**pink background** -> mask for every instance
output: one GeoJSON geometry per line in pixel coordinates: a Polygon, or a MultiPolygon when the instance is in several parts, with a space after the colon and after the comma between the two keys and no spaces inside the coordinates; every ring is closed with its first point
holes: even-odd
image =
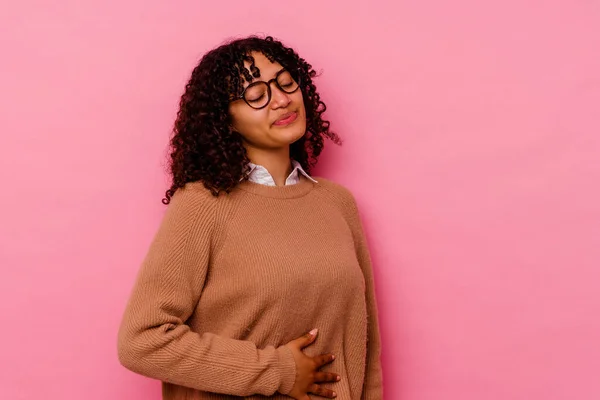
{"type": "Polygon", "coordinates": [[[343,148],[329,147],[317,172],[351,188],[362,210],[375,265],[383,342],[386,400],[600,399],[600,164],[600,4],[596,1],[391,1],[375,5],[305,0],[301,2],[191,1],[61,1],[57,2],[7,1],[0,8],[1,178],[1,337],[0,386],[2,399],[93,400],[160,399],[159,383],[123,370],[116,358],[116,330],[137,269],[165,209],[160,200],[167,185],[164,169],[167,141],[182,88],[200,55],[227,37],[266,32],[284,40],[325,73],[317,80],[335,130],[346,139],[343,148]]]}

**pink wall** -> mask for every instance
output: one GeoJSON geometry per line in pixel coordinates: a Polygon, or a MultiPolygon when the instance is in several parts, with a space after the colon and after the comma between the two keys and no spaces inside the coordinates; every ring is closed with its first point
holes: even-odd
{"type": "Polygon", "coordinates": [[[49,400],[159,399],[159,384],[126,371],[117,363],[115,337],[122,311],[138,267],[164,210],[160,201],[166,182],[161,164],[179,96],[190,71],[201,53],[228,36],[267,32],[285,40],[325,73],[318,81],[334,127],[345,139],[345,147],[326,150],[319,173],[347,185],[355,194],[362,209],[374,258],[383,334],[386,399],[417,400],[600,399],[600,271],[600,9],[597,1],[453,1],[389,2],[375,6],[307,0],[303,2],[223,2],[105,1],[69,2],[12,2],[0,9],[1,174],[1,316],[0,398],[10,400],[43,398],[49,400]]]}

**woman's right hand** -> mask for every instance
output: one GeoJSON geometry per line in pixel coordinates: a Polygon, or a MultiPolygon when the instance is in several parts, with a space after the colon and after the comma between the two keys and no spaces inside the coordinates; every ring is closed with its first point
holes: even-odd
{"type": "Polygon", "coordinates": [[[284,346],[291,348],[296,365],[296,380],[291,392],[287,395],[297,400],[310,400],[308,393],[314,394],[328,398],[335,398],[337,394],[333,391],[322,387],[318,383],[331,382],[339,382],[340,376],[334,373],[317,371],[322,367],[332,362],[336,357],[332,354],[325,354],[312,357],[306,356],[301,350],[314,342],[318,331],[315,329],[310,332],[297,339],[291,341],[284,346]]]}

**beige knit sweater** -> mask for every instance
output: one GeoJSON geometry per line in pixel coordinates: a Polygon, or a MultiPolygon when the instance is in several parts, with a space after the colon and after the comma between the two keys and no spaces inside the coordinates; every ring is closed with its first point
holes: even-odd
{"type": "Polygon", "coordinates": [[[382,399],[382,381],[380,363],[380,343],[371,263],[354,198],[346,189],[323,178],[314,183],[303,177],[297,185],[278,187],[266,186],[247,181],[240,184],[228,195],[214,196],[200,183],[190,183],[175,193],[140,270],[123,318],[118,337],[119,362],[134,372],[163,381],[163,400],[258,398],[287,399],[295,380],[295,363],[289,349],[283,345],[315,328],[320,329],[316,341],[303,351],[310,356],[331,352],[336,355],[336,360],[321,370],[340,373],[342,381],[323,385],[336,391],[340,400],[382,399]]]}

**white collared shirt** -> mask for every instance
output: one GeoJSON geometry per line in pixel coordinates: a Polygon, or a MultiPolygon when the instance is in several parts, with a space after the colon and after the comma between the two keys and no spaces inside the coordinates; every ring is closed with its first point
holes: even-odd
{"type": "MultiPolygon", "coordinates": [[[[249,167],[251,168],[249,176],[249,181],[256,183],[265,185],[270,186],[276,186],[275,182],[271,175],[265,167],[251,163],[248,163],[249,167]]],[[[305,172],[300,163],[294,160],[291,160],[293,168],[292,172],[290,174],[285,181],[285,185],[293,185],[298,183],[300,179],[299,173],[303,175],[307,178],[315,183],[319,183],[305,172]]]]}

